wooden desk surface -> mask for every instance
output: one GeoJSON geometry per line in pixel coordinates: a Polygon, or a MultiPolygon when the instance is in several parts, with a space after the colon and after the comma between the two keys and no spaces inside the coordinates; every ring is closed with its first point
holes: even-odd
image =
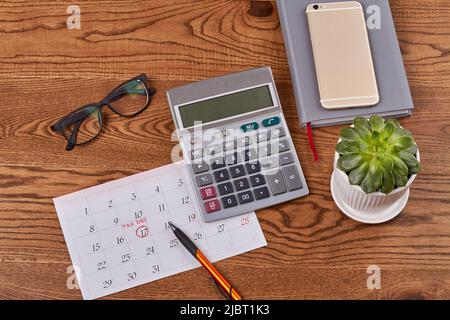
{"type": "MultiPolygon", "coordinates": [[[[403,213],[391,222],[375,226],[360,224],[349,219],[339,212],[331,197],[329,184],[333,152],[340,126],[321,128],[314,131],[321,161],[313,162],[308,146],[305,130],[299,128],[290,75],[275,2],[225,1],[210,0],[204,1],[97,1],[77,0],[81,10],[81,30],[66,29],[67,8],[73,2],[35,1],[0,1],[0,299],[80,299],[80,291],[66,287],[67,269],[71,263],[52,201],[53,197],[170,163],[170,149],[177,143],[169,138],[174,128],[165,95],[167,89],[187,83],[249,68],[268,65],[272,67],[283,107],[311,192],[308,197],[259,211],[258,215],[268,243],[267,247],[220,262],[218,266],[242,292],[245,298],[298,299],[340,298],[361,299],[429,299],[450,298],[450,58],[450,2],[446,0],[391,0],[391,6],[416,109],[412,117],[401,120],[401,124],[414,133],[421,152],[422,170],[412,187],[409,201],[403,213]],[[138,117],[126,120],[107,113],[107,125],[101,137],[88,146],[65,152],[63,139],[50,131],[49,126],[61,116],[81,105],[98,100],[120,81],[143,72],[147,73],[158,92],[150,108],[138,117]],[[367,290],[367,267],[373,263],[381,268],[381,290],[367,290]]],[[[113,295],[108,299],[199,299],[220,297],[203,270],[197,269],[113,295]]]]}

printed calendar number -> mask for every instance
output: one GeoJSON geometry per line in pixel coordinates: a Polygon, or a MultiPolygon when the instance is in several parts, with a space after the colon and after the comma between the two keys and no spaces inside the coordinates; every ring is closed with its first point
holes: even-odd
{"type": "Polygon", "coordinates": [[[241,219],[241,225],[245,225],[249,224],[250,220],[251,219],[247,216],[243,217],[241,219]]]}
{"type": "Polygon", "coordinates": [[[110,279],[108,280],[103,281],[103,288],[105,289],[109,288],[112,284],[112,280],[110,279]]]}
{"type": "Polygon", "coordinates": [[[160,272],[160,266],[158,265],[153,265],[152,268],[152,273],[154,274],[160,272]]]}
{"type": "Polygon", "coordinates": [[[112,208],[113,206],[113,200],[108,200],[108,208],[112,208]]]}
{"type": "Polygon", "coordinates": [[[141,210],[134,212],[134,215],[135,219],[139,219],[142,218],[143,214],[143,211],[141,210]]]}
{"type": "Polygon", "coordinates": [[[220,233],[224,231],[225,229],[225,224],[220,224],[217,226],[217,230],[219,234],[220,233]]]}
{"type": "Polygon", "coordinates": [[[169,230],[172,228],[170,227],[171,221],[168,221],[164,223],[165,229],[165,230],[169,230]]]}
{"type": "Polygon", "coordinates": [[[182,205],[185,205],[190,203],[190,199],[189,195],[185,195],[187,196],[183,196],[182,199],[182,205]]]}
{"type": "Polygon", "coordinates": [[[120,245],[124,243],[125,241],[125,239],[123,235],[119,237],[116,237],[117,243],[117,245],[120,245]]]}
{"type": "Polygon", "coordinates": [[[127,281],[131,281],[135,279],[136,279],[137,275],[137,273],[135,272],[130,272],[132,273],[128,273],[127,276],[127,281]]]}
{"type": "Polygon", "coordinates": [[[99,271],[105,269],[106,269],[106,261],[104,260],[105,261],[101,261],[97,263],[97,270],[99,271]]]}
{"type": "Polygon", "coordinates": [[[131,254],[129,253],[127,253],[123,255],[122,254],[121,259],[122,263],[125,263],[131,260],[131,254]]]}
{"type": "Polygon", "coordinates": [[[150,246],[152,247],[147,247],[146,250],[146,255],[151,255],[155,254],[155,250],[154,246],[150,246]]]}
{"type": "Polygon", "coordinates": [[[196,221],[196,215],[197,214],[193,213],[189,215],[188,214],[188,219],[189,223],[196,221]]]}
{"type": "Polygon", "coordinates": [[[101,248],[101,246],[99,242],[97,242],[93,244],[92,247],[92,251],[95,252],[99,251],[101,248]]]}
{"type": "Polygon", "coordinates": [[[137,199],[137,196],[135,192],[134,192],[132,193],[131,194],[131,200],[133,201],[137,199]]]}
{"type": "Polygon", "coordinates": [[[196,232],[195,234],[194,232],[193,239],[195,240],[199,240],[203,238],[203,234],[200,232],[196,232]]]}
{"type": "Polygon", "coordinates": [[[171,248],[173,248],[178,246],[179,244],[179,243],[178,239],[172,239],[171,241],[170,239],[169,246],[171,248]]]}

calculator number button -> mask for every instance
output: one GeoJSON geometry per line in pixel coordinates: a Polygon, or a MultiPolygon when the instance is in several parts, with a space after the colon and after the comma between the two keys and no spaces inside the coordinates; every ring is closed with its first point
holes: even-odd
{"type": "Polygon", "coordinates": [[[197,179],[198,186],[201,187],[211,184],[213,182],[211,174],[207,173],[199,175],[195,178],[197,179]]]}
{"type": "Polygon", "coordinates": [[[287,191],[283,176],[280,170],[277,170],[276,173],[272,173],[265,176],[269,180],[269,185],[273,195],[276,195],[284,193],[287,191]]]}
{"type": "Polygon", "coordinates": [[[270,134],[272,139],[283,137],[287,134],[286,133],[283,127],[280,127],[272,129],[270,134]]]}
{"type": "Polygon", "coordinates": [[[225,161],[227,165],[234,165],[241,162],[242,159],[241,158],[239,154],[235,152],[235,153],[230,154],[226,155],[225,161]]]}
{"type": "Polygon", "coordinates": [[[246,178],[242,178],[237,180],[236,181],[235,179],[234,184],[236,191],[239,191],[247,189],[250,187],[249,180],[246,178]]]}
{"type": "Polygon", "coordinates": [[[244,161],[252,161],[257,159],[257,154],[256,150],[252,148],[253,149],[250,149],[244,150],[243,155],[244,161]]]}
{"type": "Polygon", "coordinates": [[[212,159],[211,162],[211,166],[213,170],[219,169],[224,167],[226,166],[224,157],[217,157],[219,158],[212,159]]]}
{"type": "Polygon", "coordinates": [[[230,177],[229,173],[227,169],[223,169],[221,170],[216,171],[213,173],[216,182],[221,182],[230,179],[230,177]]]}
{"type": "Polygon", "coordinates": [[[256,200],[260,200],[266,198],[268,198],[270,195],[268,188],[264,186],[265,187],[258,188],[253,190],[256,200]]]}
{"type": "Polygon", "coordinates": [[[202,162],[200,163],[196,163],[192,165],[194,173],[197,174],[205,172],[209,170],[209,167],[206,163],[202,162]]]}
{"type": "Polygon", "coordinates": [[[227,183],[220,184],[217,186],[220,195],[224,195],[234,192],[233,187],[231,182],[225,182],[227,183]]]}
{"type": "Polygon", "coordinates": [[[264,127],[268,127],[272,126],[277,125],[280,123],[280,118],[277,116],[273,117],[270,118],[262,120],[262,124],[264,127]]]}
{"type": "Polygon", "coordinates": [[[234,178],[236,178],[244,175],[245,174],[245,170],[243,165],[238,165],[230,168],[231,177],[234,178]]]}
{"type": "Polygon", "coordinates": [[[211,200],[204,203],[206,212],[209,213],[211,213],[217,211],[221,209],[221,206],[219,200],[215,199],[213,200],[211,200]]]}
{"type": "Polygon", "coordinates": [[[283,169],[283,173],[285,177],[289,191],[297,190],[302,188],[302,183],[297,169],[295,165],[290,165],[292,166],[284,167],[283,169]]]}
{"type": "Polygon", "coordinates": [[[266,184],[264,176],[260,174],[256,174],[258,175],[251,176],[249,179],[252,187],[255,187],[266,184]]]}
{"type": "Polygon", "coordinates": [[[260,172],[261,169],[259,161],[254,163],[246,163],[245,166],[248,174],[252,174],[255,173],[260,172]]]}
{"type": "Polygon", "coordinates": [[[231,196],[223,197],[222,199],[222,203],[224,207],[225,208],[229,208],[237,205],[238,203],[238,201],[235,195],[229,195],[231,196]]]}
{"type": "Polygon", "coordinates": [[[245,204],[254,201],[254,199],[253,195],[251,191],[244,191],[246,192],[239,193],[237,196],[240,204],[245,204]]]}
{"type": "Polygon", "coordinates": [[[211,186],[201,189],[200,190],[201,195],[203,200],[210,199],[208,198],[213,198],[217,196],[216,190],[214,186],[211,186]]]}

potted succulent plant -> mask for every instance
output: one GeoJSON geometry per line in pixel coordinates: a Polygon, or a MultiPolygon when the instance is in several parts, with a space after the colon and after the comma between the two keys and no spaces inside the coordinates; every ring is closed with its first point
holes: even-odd
{"type": "Polygon", "coordinates": [[[333,172],[331,182],[332,195],[339,208],[348,216],[358,221],[368,223],[380,223],[391,219],[400,213],[405,206],[409,196],[409,188],[420,168],[420,159],[417,145],[410,132],[400,126],[395,119],[385,119],[375,115],[368,119],[361,117],[355,118],[351,127],[343,128],[340,133],[340,138],[336,146],[333,172]]]}

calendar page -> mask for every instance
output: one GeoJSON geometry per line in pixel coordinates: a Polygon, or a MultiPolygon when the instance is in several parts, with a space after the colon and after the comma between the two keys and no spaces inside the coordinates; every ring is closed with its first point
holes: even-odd
{"type": "Polygon", "coordinates": [[[96,186],[53,199],[81,291],[84,299],[94,299],[201,266],[189,253],[176,238],[169,226],[168,221],[172,222],[189,236],[211,261],[216,261],[267,245],[266,241],[254,212],[207,224],[202,221],[184,162],[179,162],[96,186]]]}

